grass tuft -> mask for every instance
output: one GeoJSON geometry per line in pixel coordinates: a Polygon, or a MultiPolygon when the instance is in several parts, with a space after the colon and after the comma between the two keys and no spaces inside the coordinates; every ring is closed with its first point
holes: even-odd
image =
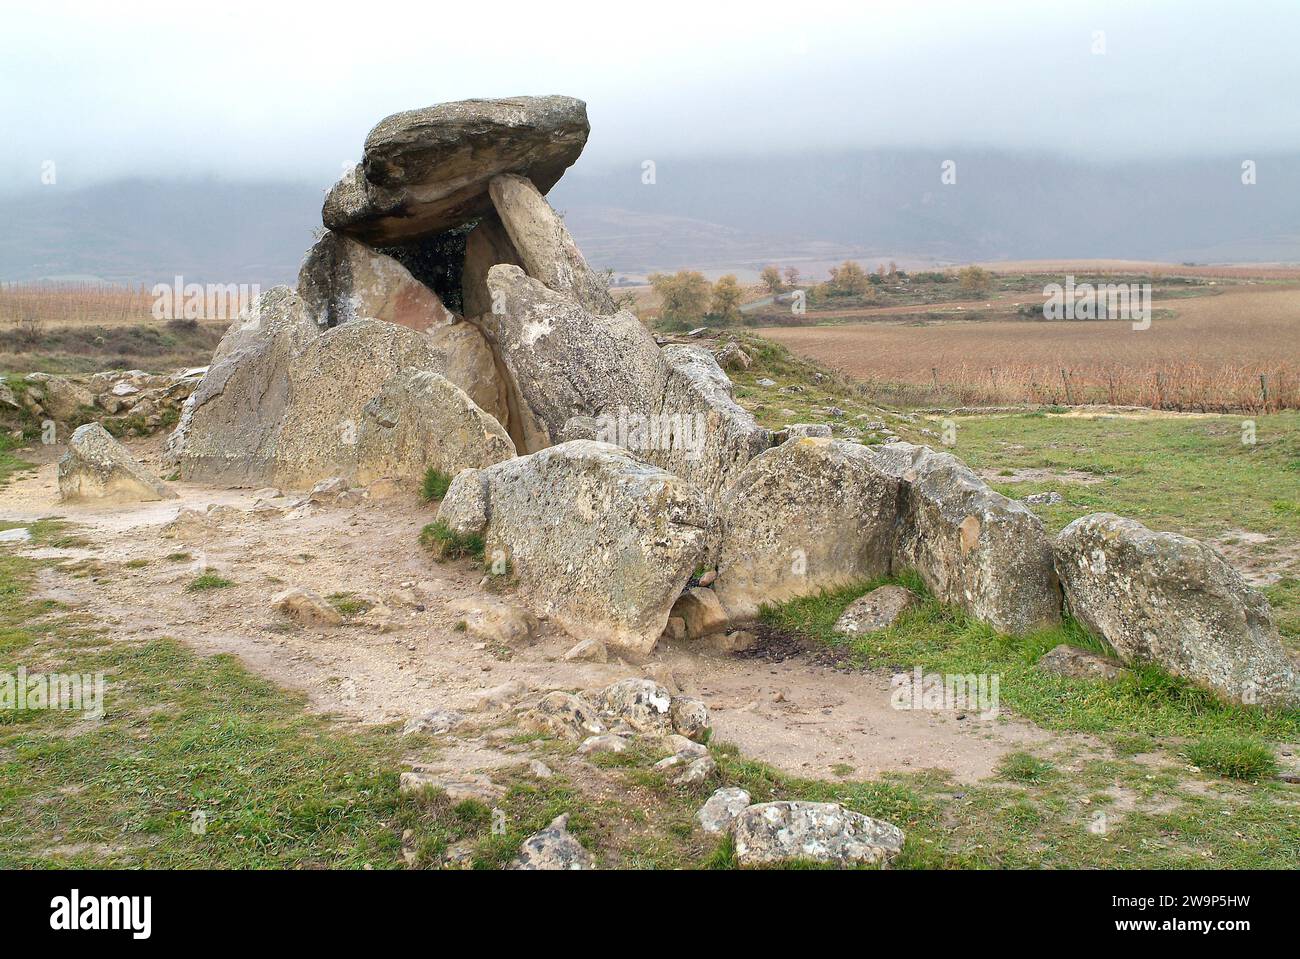
{"type": "Polygon", "coordinates": [[[444,498],[452,480],[451,476],[433,467],[429,467],[425,472],[421,483],[420,494],[425,502],[439,501],[444,498]]]}
{"type": "Polygon", "coordinates": [[[235,585],[232,581],[214,573],[203,573],[197,577],[185,587],[186,591],[197,592],[230,587],[235,585]]]}
{"type": "Polygon", "coordinates": [[[1253,782],[1272,776],[1276,770],[1276,760],[1272,750],[1267,744],[1253,737],[1229,734],[1215,734],[1201,739],[1185,747],[1184,754],[1190,763],[1202,769],[1229,778],[1253,782]]]}
{"type": "Polygon", "coordinates": [[[466,557],[473,558],[481,562],[484,557],[484,539],[478,535],[462,535],[453,531],[443,519],[425,526],[422,530],[419,539],[420,544],[429,550],[438,559],[456,559],[466,557]]]}

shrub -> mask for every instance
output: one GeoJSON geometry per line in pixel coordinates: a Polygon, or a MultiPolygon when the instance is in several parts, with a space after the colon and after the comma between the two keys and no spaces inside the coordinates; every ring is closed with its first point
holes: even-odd
{"type": "Polygon", "coordinates": [[[424,474],[421,485],[421,498],[427,502],[438,501],[444,498],[451,482],[452,477],[434,467],[429,467],[424,474]]]}

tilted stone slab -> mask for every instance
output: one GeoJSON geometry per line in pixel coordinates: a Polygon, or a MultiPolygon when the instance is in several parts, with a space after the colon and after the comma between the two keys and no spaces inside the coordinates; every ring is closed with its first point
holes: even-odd
{"type": "Polygon", "coordinates": [[[1267,598],[1249,586],[1215,549],[1180,534],[1153,532],[1137,521],[1099,512],[1075,520],[1058,535],[1055,545],[1056,560],[1069,611],[1082,624],[1107,640],[1125,662],[1148,662],[1210,690],[1228,702],[1293,707],[1300,705],[1300,669],[1282,645],[1267,598]]]}
{"type": "Polygon", "coordinates": [[[601,639],[610,647],[637,655],[648,653],[664,630],[671,607],[705,551],[704,502],[700,492],[682,479],[638,460],[617,446],[576,440],[484,469],[463,471],[455,478],[437,514],[458,532],[484,535],[488,562],[505,560],[519,593],[536,612],[550,616],[578,639],[601,639]]]}
{"type": "Polygon", "coordinates": [[[520,450],[531,452],[567,439],[566,426],[571,419],[607,417],[607,422],[629,412],[647,414],[656,408],[655,388],[663,362],[652,336],[634,316],[623,311],[610,316],[594,314],[511,265],[496,265],[489,270],[488,285],[495,304],[502,311],[473,318],[481,325],[504,371],[510,396],[511,434],[520,450]]]}
{"type": "Polygon", "coordinates": [[[580,156],[590,130],[583,101],[561,96],[464,100],[396,114],[381,121],[366,138],[362,163],[343,177],[328,194],[321,214],[325,225],[376,246],[401,244],[444,231],[482,216],[492,210],[487,184],[497,175],[511,173],[527,177],[544,194],[580,156]]]}
{"type": "Polygon", "coordinates": [[[803,438],[792,440],[753,459],[724,494],[719,508],[720,538],[718,577],[712,586],[733,620],[753,618],[763,603],[775,603],[889,574],[894,544],[898,481],[881,470],[866,447],[837,440],[803,438]]]}
{"type": "Polygon", "coordinates": [[[328,328],[359,319],[378,319],[421,331],[452,323],[455,318],[433,290],[418,280],[397,260],[344,235],[329,230],[308,252],[298,275],[298,292],[308,313],[321,328],[328,328]]]}
{"type": "Polygon", "coordinates": [[[553,291],[568,296],[585,309],[598,314],[613,314],[616,308],[606,286],[587,264],[562,220],[530,179],[507,173],[491,180],[489,191],[498,216],[525,271],[553,291]]]}
{"type": "Polygon", "coordinates": [[[994,492],[955,456],[906,442],[870,448],[878,467],[901,482],[900,521],[895,568],[914,568],[936,597],[1005,632],[1020,634],[1060,622],[1061,594],[1053,563],[1051,544],[1039,518],[1025,505],[994,492]]]}
{"type": "Polygon", "coordinates": [[[492,312],[492,299],[487,283],[488,273],[492,266],[503,264],[523,267],[523,263],[502,223],[495,213],[489,213],[482,218],[467,236],[465,255],[462,270],[462,292],[463,312],[468,318],[492,312]]]}
{"type": "Polygon", "coordinates": [[[78,427],[70,439],[68,449],[58,462],[57,475],[61,501],[73,502],[98,500],[119,503],[163,500],[176,497],[175,493],[145,469],[126,448],[96,422],[78,427]]]}

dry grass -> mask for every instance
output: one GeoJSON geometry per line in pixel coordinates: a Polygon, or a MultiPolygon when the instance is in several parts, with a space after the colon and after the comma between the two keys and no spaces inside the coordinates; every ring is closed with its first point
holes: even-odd
{"type": "Polygon", "coordinates": [[[34,322],[44,328],[73,325],[93,325],[97,326],[130,325],[154,322],[151,312],[155,299],[147,286],[136,288],[106,284],[67,283],[0,284],[0,329],[34,322]]]}
{"type": "Polygon", "coordinates": [[[866,383],[878,393],[912,405],[992,405],[1022,403],[1064,404],[1101,403],[1193,411],[1273,411],[1300,407],[1300,288],[1226,288],[1216,295],[1158,301],[1151,327],[1141,331],[1122,321],[1043,321],[1013,320],[886,323],[764,329],[761,334],[866,383]]]}

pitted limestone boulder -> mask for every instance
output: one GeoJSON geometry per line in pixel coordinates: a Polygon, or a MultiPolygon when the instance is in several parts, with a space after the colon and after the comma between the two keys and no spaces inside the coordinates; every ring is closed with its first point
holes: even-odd
{"type": "Polygon", "coordinates": [[[720,539],[718,575],[713,587],[733,621],[753,618],[762,603],[781,601],[889,574],[893,554],[898,481],[881,470],[868,450],[860,445],[829,439],[805,438],[791,440],[754,458],[725,493],[719,509],[720,539]]]}
{"type": "Polygon", "coordinates": [[[1069,610],[1084,625],[1106,639],[1125,662],[1150,662],[1208,689],[1228,702],[1286,707],[1300,706],[1300,669],[1282,645],[1267,598],[1253,588],[1210,546],[1178,534],[1153,532],[1139,522],[1104,512],[1078,518],[1060,533],[1055,544],[1056,560],[1069,610]]]}
{"type": "Polygon", "coordinates": [[[610,647],[636,654],[649,653],[665,627],[671,606],[705,551],[704,504],[700,492],[680,478],[637,460],[622,448],[589,441],[573,441],[479,470],[464,471],[455,478],[440,507],[438,517],[461,533],[483,535],[488,559],[505,561],[521,595],[537,613],[548,615],[578,639],[602,639],[610,647]]]}
{"type": "Polygon", "coordinates": [[[67,450],[58,463],[57,474],[61,500],[65,502],[95,501],[124,502],[155,501],[177,497],[175,493],[161,481],[146,471],[130,452],[96,422],[78,427],[74,432],[67,450]]]}
{"type": "Polygon", "coordinates": [[[871,448],[871,455],[877,467],[900,483],[900,521],[895,567],[915,569],[938,600],[960,606],[976,618],[1008,633],[1022,633],[1060,621],[1061,594],[1052,559],[1052,548],[1041,521],[1028,507],[993,491],[955,456],[905,442],[871,448]]]}

